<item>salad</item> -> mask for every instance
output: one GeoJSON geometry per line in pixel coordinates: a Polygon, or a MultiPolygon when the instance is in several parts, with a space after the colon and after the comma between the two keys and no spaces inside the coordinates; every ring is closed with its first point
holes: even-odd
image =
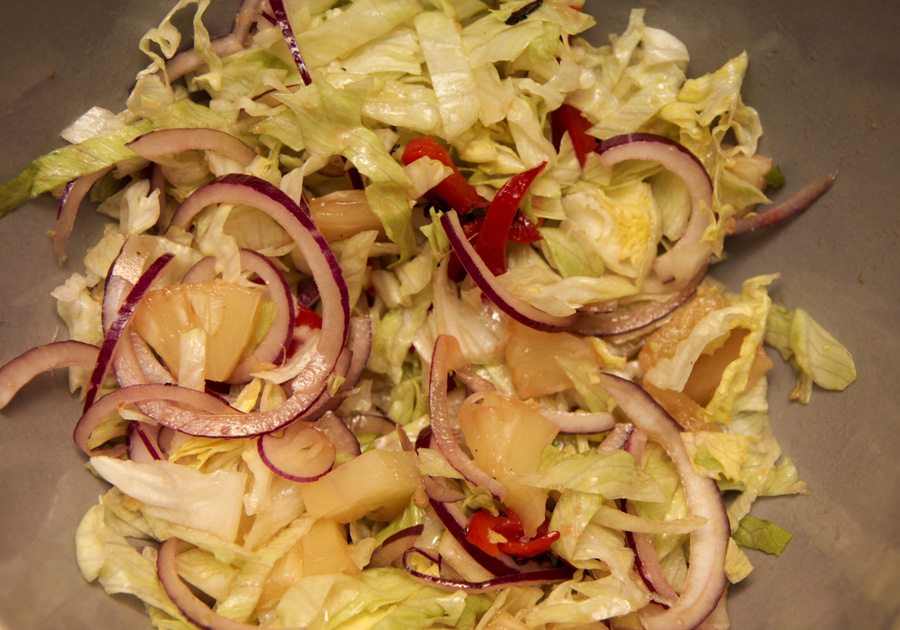
{"type": "Polygon", "coordinates": [[[9,360],[0,370],[0,408],[40,372],[65,367],[83,406],[73,433],[90,471],[111,485],[74,532],[80,572],[110,592],[136,595],[157,628],[728,628],[726,592],[753,570],[746,548],[780,555],[792,535],[750,513],[757,497],[808,493],[808,487],[773,435],[767,409],[768,346],[796,369],[793,399],[807,404],[815,387],[842,390],[857,378],[849,351],[802,309],[787,310],[768,297],[777,274],[749,278],[735,291],[711,275],[733,237],[777,224],[808,208],[836,178],[826,174],[769,209],[767,191],[787,184],[772,159],[757,152],[761,117],[741,99],[746,53],[704,76],[688,77],[688,51],[674,35],[648,25],[644,10],[633,10],[626,30],[597,47],[583,36],[596,20],[576,2],[385,1],[242,2],[230,33],[212,37],[202,20],[209,3],[183,0],[139,44],[150,58],[121,113],[93,108],[62,133],[69,144],[36,160],[0,190],[0,217],[31,197],[50,192],[60,198],[52,246],[62,259],[81,204],[88,196],[110,220],[102,236],[54,297],[69,335],[9,360]],[[194,12],[192,43],[185,46],[173,20],[180,11],[194,12]]]}

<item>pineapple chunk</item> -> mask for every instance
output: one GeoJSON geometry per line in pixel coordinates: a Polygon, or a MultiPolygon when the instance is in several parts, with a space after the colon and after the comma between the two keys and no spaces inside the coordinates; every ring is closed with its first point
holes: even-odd
{"type": "Polygon", "coordinates": [[[295,543],[291,549],[276,561],[266,581],[260,600],[260,608],[265,609],[277,604],[293,583],[306,576],[342,573],[348,575],[358,574],[362,571],[353,559],[344,528],[338,522],[328,519],[315,521],[307,533],[295,543]]]}
{"type": "Polygon", "coordinates": [[[133,320],[133,329],[145,339],[174,375],[178,376],[182,336],[193,330],[202,329],[207,337],[205,379],[224,382],[233,371],[253,336],[262,306],[263,290],[238,286],[218,280],[208,282],[174,285],[148,292],[136,309],[133,320]]]}
{"type": "Polygon", "coordinates": [[[374,450],[365,452],[343,464],[315,481],[303,484],[300,491],[308,513],[317,518],[327,518],[346,523],[368,515],[383,519],[407,503],[421,482],[417,466],[417,458],[414,452],[403,451],[399,452],[374,450]]]}
{"type": "Polygon", "coordinates": [[[549,332],[539,331],[514,322],[510,327],[510,335],[505,347],[505,358],[510,371],[510,375],[517,392],[524,398],[533,398],[553,394],[573,387],[573,383],[558,361],[557,357],[599,368],[599,359],[590,342],[565,332],[549,332]]]}
{"type": "Polygon", "coordinates": [[[459,421],[469,449],[477,465],[505,484],[509,490],[503,502],[519,517],[527,536],[534,536],[537,528],[545,519],[547,493],[540,489],[516,482],[516,474],[532,473],[538,470],[543,450],[551,443],[558,433],[558,427],[533,407],[515,398],[495,392],[486,392],[482,395],[469,397],[459,409],[459,421]]]}

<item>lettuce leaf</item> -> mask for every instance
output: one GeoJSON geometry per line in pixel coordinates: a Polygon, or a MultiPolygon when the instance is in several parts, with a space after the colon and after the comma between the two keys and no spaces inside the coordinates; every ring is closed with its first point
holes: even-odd
{"type": "Polygon", "coordinates": [[[857,379],[856,366],[849,351],[802,308],[793,311],[777,305],[773,308],[768,320],[766,343],[777,349],[785,360],[789,360],[797,373],[798,383],[790,397],[803,403],[808,403],[813,383],[825,389],[842,391],[857,379]]]}
{"type": "Polygon", "coordinates": [[[791,534],[776,524],[748,515],[741,519],[738,527],[733,534],[733,539],[742,547],[762,551],[771,555],[780,556],[783,552],[792,538],[791,534]]]}

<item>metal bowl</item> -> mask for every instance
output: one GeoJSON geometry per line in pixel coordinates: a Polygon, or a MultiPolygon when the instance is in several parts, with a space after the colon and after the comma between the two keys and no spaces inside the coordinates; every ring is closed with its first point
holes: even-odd
{"type": "MultiPolygon", "coordinates": [[[[900,21],[900,6],[883,0],[865,5],[829,0],[811,5],[763,0],[701,0],[696,2],[646,3],[646,23],[670,31],[685,42],[692,56],[690,76],[712,71],[745,49],[751,64],[744,90],[745,102],[759,110],[765,131],[760,150],[774,158],[788,179],[782,198],[818,176],[838,169],[836,185],[809,211],[785,225],[729,242],[729,258],[713,272],[732,287],[754,274],[781,272],[772,296],[786,307],[803,307],[850,348],[859,368],[859,381],[840,394],[816,390],[808,407],[788,401],[794,374],[778,360],[770,378],[771,414],[778,439],[813,491],[809,496],[761,500],[753,513],[786,527],[795,537],[780,558],[749,552],[756,571],[731,591],[729,610],[735,629],[853,628],[900,629],[900,449],[898,375],[900,371],[900,180],[895,171],[900,159],[900,50],[893,32],[900,21]]],[[[70,440],[79,404],[68,392],[66,374],[62,371],[37,378],[0,416],[0,628],[150,628],[140,604],[131,597],[106,595],[98,585],[85,583],[75,564],[73,536],[82,515],[104,490],[104,484],[84,470],[85,459],[70,440]]],[[[165,15],[168,3],[52,0],[38,7],[20,2],[9,3],[0,22],[0,144],[0,181],[8,181],[35,157],[62,145],[57,133],[93,104],[120,110],[136,72],[147,64],[137,47],[138,38],[165,15]]],[[[56,201],[46,197],[26,204],[0,221],[0,360],[6,360],[63,332],[49,293],[75,271],[86,248],[98,238],[103,220],[84,212],[68,245],[73,262],[61,267],[46,237],[55,217],[56,201]]],[[[624,29],[632,3],[588,1],[585,9],[599,21],[592,33],[598,42],[624,29]]],[[[236,2],[229,0],[214,7],[211,33],[227,31],[236,2]]]]}

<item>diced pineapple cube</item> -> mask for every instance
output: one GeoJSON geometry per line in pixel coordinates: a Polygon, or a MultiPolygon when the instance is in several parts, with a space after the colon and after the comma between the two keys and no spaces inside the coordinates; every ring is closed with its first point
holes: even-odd
{"type": "Polygon", "coordinates": [[[218,280],[208,282],[174,285],[148,292],[136,309],[133,320],[134,330],[143,337],[177,378],[182,336],[192,330],[203,329],[207,337],[205,378],[214,381],[224,381],[230,376],[253,336],[261,312],[263,289],[242,287],[218,280]]]}
{"type": "Polygon", "coordinates": [[[467,399],[459,409],[459,420],[466,442],[476,464],[504,483],[508,489],[504,502],[519,518],[527,535],[532,536],[544,520],[547,495],[543,490],[516,482],[516,474],[534,473],[538,470],[542,452],[558,434],[558,427],[542,415],[537,409],[515,398],[496,392],[486,392],[467,399]]]}
{"type": "Polygon", "coordinates": [[[415,452],[370,450],[348,461],[317,480],[301,485],[301,494],[308,513],[314,517],[333,519],[341,523],[347,523],[365,516],[384,516],[385,505],[395,507],[407,502],[421,482],[415,452]]]}
{"type": "Polygon", "coordinates": [[[353,559],[344,528],[338,522],[328,519],[321,519],[316,521],[297,543],[275,563],[266,581],[260,600],[260,608],[264,609],[276,604],[292,584],[304,577],[312,575],[323,575],[339,573],[354,575],[362,571],[353,559]]]}
{"type": "Polygon", "coordinates": [[[599,367],[599,359],[592,345],[586,340],[565,332],[551,332],[539,331],[514,322],[510,327],[510,335],[505,347],[505,358],[510,371],[510,376],[517,391],[522,397],[531,398],[553,394],[573,387],[573,383],[558,361],[557,356],[569,361],[583,363],[592,368],[599,367]]]}

